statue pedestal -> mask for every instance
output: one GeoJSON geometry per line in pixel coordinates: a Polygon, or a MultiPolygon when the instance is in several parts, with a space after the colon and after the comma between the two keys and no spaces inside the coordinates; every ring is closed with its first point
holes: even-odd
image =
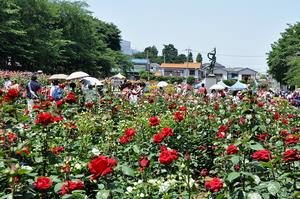
{"type": "Polygon", "coordinates": [[[210,92],[209,88],[217,83],[217,79],[215,75],[214,74],[210,74],[204,79],[205,87],[207,90],[209,94],[210,92]]]}

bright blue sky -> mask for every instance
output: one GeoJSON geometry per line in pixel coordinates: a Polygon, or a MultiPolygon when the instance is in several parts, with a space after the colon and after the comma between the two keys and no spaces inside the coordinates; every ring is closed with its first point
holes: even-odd
{"type": "Polygon", "coordinates": [[[230,67],[248,67],[263,72],[267,70],[266,58],[266,54],[270,49],[270,45],[280,37],[280,33],[287,27],[287,23],[293,24],[300,20],[300,0],[85,0],[90,6],[88,9],[92,11],[96,17],[102,20],[116,24],[122,32],[122,39],[131,41],[132,47],[138,50],[143,50],[146,46],[155,45],[160,51],[164,44],[173,43],[180,53],[187,53],[183,50],[190,48],[195,51],[201,52],[206,62],[206,53],[217,46],[217,62],[230,67]]]}

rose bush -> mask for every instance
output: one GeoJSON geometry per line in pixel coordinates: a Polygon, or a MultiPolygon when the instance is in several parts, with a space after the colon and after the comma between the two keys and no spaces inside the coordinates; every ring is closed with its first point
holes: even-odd
{"type": "Polygon", "coordinates": [[[298,198],[300,186],[299,179],[300,161],[299,131],[300,125],[299,110],[282,100],[268,102],[246,93],[240,97],[241,101],[237,103],[230,98],[211,100],[197,96],[188,96],[155,94],[142,96],[137,104],[130,104],[127,100],[110,96],[106,96],[91,106],[83,102],[81,94],[67,93],[61,101],[42,100],[35,103],[34,111],[28,112],[26,99],[14,91],[3,91],[0,97],[0,197],[27,198],[183,198],[298,198]]]}

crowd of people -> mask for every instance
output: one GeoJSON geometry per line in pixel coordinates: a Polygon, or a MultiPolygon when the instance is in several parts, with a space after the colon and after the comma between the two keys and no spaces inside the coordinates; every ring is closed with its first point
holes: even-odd
{"type": "MultiPolygon", "coordinates": [[[[49,78],[41,73],[37,73],[33,74],[31,73],[13,72],[9,73],[1,71],[1,76],[4,77],[3,88],[5,90],[12,89],[16,89],[21,93],[23,97],[28,99],[28,108],[30,112],[35,101],[42,99],[49,99],[57,101],[61,99],[65,95],[70,92],[82,96],[82,103],[93,103],[97,101],[106,94],[113,95],[127,100],[131,103],[137,103],[139,99],[145,92],[149,93],[150,89],[148,84],[142,82],[132,83],[129,81],[122,82],[118,87],[119,92],[113,92],[109,93],[108,89],[104,85],[98,86],[89,84],[82,80],[76,80],[69,82],[60,82],[59,80],[45,81],[49,78]],[[19,76],[18,80],[12,78],[10,77],[19,76]],[[43,81],[41,84],[40,80],[43,81]]],[[[199,95],[211,99],[230,97],[233,101],[238,102],[242,97],[246,93],[253,95],[254,94],[261,98],[265,99],[266,101],[270,101],[275,98],[285,99],[291,102],[293,105],[300,106],[300,94],[296,91],[282,92],[284,91],[275,92],[271,90],[262,89],[254,90],[250,89],[244,90],[230,90],[228,86],[221,90],[208,90],[203,83],[200,88],[195,89],[191,86],[184,85],[178,84],[180,85],[174,84],[174,91],[176,94],[188,96],[195,95],[199,95]]],[[[158,94],[165,95],[166,93],[164,88],[156,88],[151,90],[152,94],[158,94]]]]}

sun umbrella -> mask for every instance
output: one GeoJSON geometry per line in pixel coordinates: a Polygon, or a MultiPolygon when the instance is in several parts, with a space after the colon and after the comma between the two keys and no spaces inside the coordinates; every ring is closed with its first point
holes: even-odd
{"type": "Polygon", "coordinates": [[[215,84],[208,89],[213,90],[222,90],[226,88],[224,86],[217,84],[215,84]]]}
{"type": "Polygon", "coordinates": [[[50,75],[49,80],[57,80],[55,79],[59,80],[63,80],[67,79],[68,76],[64,74],[55,74],[51,76],[50,75]]]}
{"type": "Polygon", "coordinates": [[[100,82],[101,81],[93,77],[86,77],[81,80],[86,81],[84,82],[89,85],[93,85],[100,86],[104,84],[100,82]]]}
{"type": "Polygon", "coordinates": [[[75,72],[69,75],[66,79],[67,80],[80,79],[85,77],[89,77],[90,76],[86,73],[81,71],[77,71],[79,72],[75,72]]]}
{"type": "Polygon", "coordinates": [[[126,79],[126,77],[119,73],[117,75],[113,76],[113,78],[118,79],[126,79]]]}
{"type": "Polygon", "coordinates": [[[168,85],[168,83],[164,81],[160,81],[157,85],[159,87],[164,87],[168,85]]]}
{"type": "Polygon", "coordinates": [[[235,84],[230,87],[230,89],[235,90],[242,90],[247,89],[247,85],[242,83],[238,81],[235,83],[235,84]]]}
{"type": "Polygon", "coordinates": [[[226,87],[230,87],[227,85],[222,81],[221,81],[216,84],[221,85],[226,88],[226,87]]]}

